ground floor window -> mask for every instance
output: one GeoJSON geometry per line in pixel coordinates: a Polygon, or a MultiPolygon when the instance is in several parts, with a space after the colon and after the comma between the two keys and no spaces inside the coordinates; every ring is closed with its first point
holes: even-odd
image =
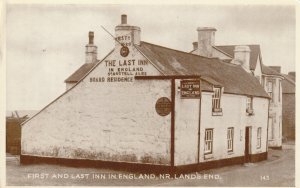
{"type": "Polygon", "coordinates": [[[260,126],[257,130],[257,148],[261,148],[261,139],[262,129],[260,126]]]}
{"type": "Polygon", "coordinates": [[[235,128],[231,127],[227,129],[227,150],[228,152],[232,152],[233,150],[233,141],[234,129],[235,128]]]}
{"type": "Polygon", "coordinates": [[[213,129],[205,129],[205,152],[203,153],[207,154],[211,154],[212,153],[213,143],[213,129]]]}

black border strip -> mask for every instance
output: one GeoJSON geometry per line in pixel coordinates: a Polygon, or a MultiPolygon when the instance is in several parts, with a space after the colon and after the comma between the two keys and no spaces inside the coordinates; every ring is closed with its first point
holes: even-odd
{"type": "Polygon", "coordinates": [[[171,151],[171,165],[173,168],[174,164],[175,147],[175,79],[172,79],[171,82],[171,98],[172,104],[171,102],[172,107],[171,112],[171,149],[170,147],[171,151]]]}

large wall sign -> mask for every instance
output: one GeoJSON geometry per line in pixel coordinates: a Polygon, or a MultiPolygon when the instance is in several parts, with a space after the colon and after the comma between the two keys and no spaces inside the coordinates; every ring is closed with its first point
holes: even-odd
{"type": "Polygon", "coordinates": [[[171,101],[166,97],[162,97],[158,99],[155,106],[156,111],[160,116],[164,116],[168,115],[171,111],[171,101]]]}
{"type": "Polygon", "coordinates": [[[106,76],[100,77],[90,77],[90,82],[133,82],[134,78],[134,76],[146,76],[147,74],[146,70],[144,69],[149,65],[148,60],[136,59],[127,59],[117,60],[115,59],[111,60],[107,59],[109,60],[104,60],[104,64],[106,68],[107,71],[106,76]]]}
{"type": "Polygon", "coordinates": [[[200,80],[181,80],[180,87],[181,98],[185,99],[189,99],[200,98],[200,80]]]}

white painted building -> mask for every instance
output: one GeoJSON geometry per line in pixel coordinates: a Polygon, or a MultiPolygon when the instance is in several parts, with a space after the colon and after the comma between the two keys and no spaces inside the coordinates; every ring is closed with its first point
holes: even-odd
{"type": "Polygon", "coordinates": [[[269,147],[276,148],[281,148],[282,144],[282,90],[281,83],[284,78],[280,73],[280,67],[269,67],[264,65],[262,59],[261,51],[259,45],[229,45],[223,46],[215,45],[215,35],[216,29],[207,27],[201,27],[197,29],[198,33],[198,41],[193,43],[193,49],[191,53],[199,55],[206,57],[217,57],[227,62],[234,64],[240,64],[247,72],[252,73],[253,76],[256,77],[269,95],[271,97],[269,109],[268,132],[268,143],[269,147]]]}
{"type": "Polygon", "coordinates": [[[181,172],[194,171],[218,166],[263,160],[267,158],[267,138],[269,97],[256,78],[246,71],[238,64],[229,63],[216,58],[208,58],[156,45],[141,41],[141,31],[139,27],[127,25],[127,16],[122,14],[122,23],[116,26],[115,33],[116,38],[115,47],[103,60],[97,61],[97,49],[93,43],[93,33],[89,33],[89,43],[86,50],[86,63],[66,80],[67,90],[60,96],[23,124],[22,129],[21,163],[47,162],[83,165],[118,167],[122,166],[126,169],[165,172],[181,172]]]}

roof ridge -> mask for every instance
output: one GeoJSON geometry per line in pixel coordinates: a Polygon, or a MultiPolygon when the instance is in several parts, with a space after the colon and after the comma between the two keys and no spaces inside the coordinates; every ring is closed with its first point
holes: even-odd
{"type": "Polygon", "coordinates": [[[211,58],[207,57],[194,54],[183,51],[178,50],[162,46],[147,42],[143,41],[140,42],[148,44],[151,45],[153,45],[159,47],[164,48],[168,50],[172,50],[178,52],[189,55],[199,58],[199,57],[202,58],[210,60],[219,60],[216,62],[223,64],[236,67],[239,65],[237,65],[225,62],[222,60],[216,57],[211,58]]]}
{"type": "Polygon", "coordinates": [[[238,44],[234,45],[215,45],[215,47],[227,47],[240,46],[259,46],[260,48],[260,44],[238,44]]]}
{"type": "Polygon", "coordinates": [[[191,55],[198,57],[204,58],[207,59],[218,59],[220,58],[213,57],[211,58],[203,56],[198,55],[183,51],[167,47],[151,43],[143,41],[140,42],[145,43],[156,46],[170,50],[172,50],[183,53],[191,55]]]}

